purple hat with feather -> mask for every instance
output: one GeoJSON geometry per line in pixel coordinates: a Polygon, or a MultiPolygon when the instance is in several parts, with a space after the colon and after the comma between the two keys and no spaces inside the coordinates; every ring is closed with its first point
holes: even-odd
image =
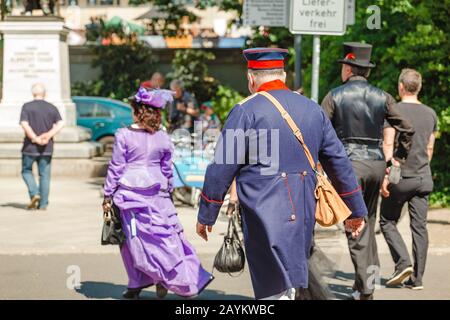
{"type": "Polygon", "coordinates": [[[173,92],[169,90],[160,89],[152,90],[148,90],[142,87],[140,87],[137,93],[132,98],[135,102],[139,103],[153,107],[163,109],[169,103],[173,101],[173,92]]]}

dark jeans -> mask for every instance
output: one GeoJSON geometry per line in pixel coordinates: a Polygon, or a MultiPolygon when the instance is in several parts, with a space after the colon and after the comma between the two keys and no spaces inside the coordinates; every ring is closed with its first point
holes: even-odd
{"type": "Polygon", "coordinates": [[[22,154],[22,176],[27,186],[30,198],[40,194],[41,199],[40,201],[39,208],[45,208],[48,206],[49,190],[50,186],[51,166],[51,156],[34,156],[22,154]],[[37,162],[38,166],[39,180],[39,188],[33,175],[32,168],[34,162],[37,162]]]}
{"type": "Polygon", "coordinates": [[[410,226],[412,233],[413,244],[414,276],[415,285],[422,285],[422,278],[424,273],[427,255],[428,245],[427,219],[428,205],[428,199],[429,195],[433,189],[433,182],[431,176],[420,177],[402,178],[398,184],[389,186],[390,197],[382,200],[380,213],[381,215],[380,222],[381,230],[388,245],[397,270],[401,270],[412,265],[407,248],[397,228],[397,224],[400,218],[402,209],[405,203],[408,202],[408,206],[410,218],[410,226]]]}
{"type": "Polygon", "coordinates": [[[365,219],[366,225],[356,240],[352,238],[351,233],[347,233],[348,244],[351,257],[355,270],[355,289],[364,294],[373,294],[375,283],[372,281],[374,269],[371,268],[380,266],[375,235],[376,216],[380,185],[385,174],[386,164],[384,161],[352,161],[352,164],[363,193],[364,200],[368,210],[368,215],[365,219]]]}

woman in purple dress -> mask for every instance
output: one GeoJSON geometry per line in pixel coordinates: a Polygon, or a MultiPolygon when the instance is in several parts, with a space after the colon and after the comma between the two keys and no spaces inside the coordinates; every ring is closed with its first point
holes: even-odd
{"type": "Polygon", "coordinates": [[[161,129],[161,110],[173,99],[170,90],[158,90],[148,91],[141,87],[132,101],[133,112],[135,123],[129,127],[118,130],[115,137],[115,143],[104,187],[105,198],[103,204],[104,210],[108,210],[112,202],[120,209],[121,220],[126,239],[120,250],[129,280],[128,289],[124,294],[124,298],[138,298],[140,290],[155,284],[158,297],[163,298],[169,290],[181,296],[190,297],[198,295],[213,279],[212,275],[203,269],[193,247],[189,243],[184,234],[171,198],[173,187],[172,157],[173,153],[173,145],[168,135],[161,129]]]}

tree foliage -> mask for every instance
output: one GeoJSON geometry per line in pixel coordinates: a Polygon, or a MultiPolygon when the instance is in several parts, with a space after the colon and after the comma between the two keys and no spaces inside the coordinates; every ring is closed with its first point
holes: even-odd
{"type": "Polygon", "coordinates": [[[164,35],[169,36],[175,36],[179,34],[180,26],[183,19],[186,18],[189,22],[193,22],[197,20],[196,15],[189,11],[184,4],[183,1],[163,0],[130,0],[130,4],[134,5],[138,5],[146,3],[150,3],[160,12],[165,16],[163,17],[157,16],[151,19],[154,28],[159,25],[164,35]]]}
{"type": "MultiPolygon", "coordinates": [[[[407,67],[416,69],[423,74],[423,88],[419,99],[434,109],[439,116],[440,128],[440,137],[436,143],[435,156],[432,162],[432,167],[434,174],[435,190],[431,198],[434,205],[450,205],[450,167],[448,159],[450,158],[450,109],[449,92],[450,82],[449,57],[450,47],[448,36],[450,29],[450,0],[435,1],[429,0],[357,0],[356,25],[348,27],[347,33],[343,37],[321,36],[320,94],[322,98],[332,88],[341,84],[340,76],[340,67],[335,61],[342,56],[342,43],[348,41],[368,42],[374,45],[372,59],[377,65],[370,77],[370,82],[397,97],[397,80],[402,69],[407,67]],[[366,22],[371,13],[366,10],[370,5],[377,5],[381,10],[381,30],[367,28],[366,22]]],[[[293,37],[286,28],[267,28],[257,33],[249,45],[254,46],[277,46],[289,48],[293,54],[293,37]]],[[[302,67],[303,83],[306,93],[309,94],[312,70],[312,36],[303,36],[302,55],[302,67]]],[[[293,73],[295,56],[291,56],[288,65],[288,72],[293,73]]]]}
{"type": "MultiPolygon", "coordinates": [[[[420,97],[421,101],[434,109],[439,117],[441,135],[436,144],[435,156],[432,162],[432,168],[434,173],[435,191],[431,197],[434,204],[443,205],[450,205],[450,161],[450,107],[449,94],[450,80],[449,59],[450,45],[447,38],[450,31],[450,0],[433,1],[429,0],[357,0],[356,25],[348,27],[347,33],[343,37],[321,36],[320,96],[322,97],[331,89],[341,84],[340,75],[340,65],[336,62],[342,55],[342,43],[348,41],[368,42],[374,45],[372,59],[377,65],[370,76],[370,82],[397,97],[397,80],[401,70],[406,67],[417,69],[423,76],[423,87],[420,97]],[[381,29],[368,29],[366,22],[371,14],[366,8],[377,4],[381,13],[381,29]]],[[[204,68],[199,66],[199,60],[205,61],[209,59],[198,51],[188,50],[178,52],[173,64],[173,77],[181,77],[200,100],[213,98],[213,103],[219,105],[221,100],[226,108],[231,108],[233,99],[239,95],[224,86],[216,92],[210,89],[215,87],[204,68]]],[[[248,44],[252,46],[275,46],[289,48],[290,54],[287,69],[292,78],[294,68],[295,54],[293,47],[294,38],[287,28],[255,28],[255,35],[248,44]]],[[[134,3],[150,3],[168,14],[164,33],[170,35],[177,31],[184,16],[192,22],[197,18],[190,14],[184,1],[146,0],[133,0],[134,3]]],[[[302,49],[302,72],[303,84],[306,94],[310,93],[312,49],[312,36],[303,36],[302,49]]],[[[213,5],[219,5],[222,9],[235,11],[242,15],[242,0],[198,0],[193,3],[198,9],[213,5]]],[[[116,74],[104,73],[114,79],[116,74]]],[[[104,53],[105,57],[113,59],[112,55],[104,53]]],[[[221,109],[221,113],[225,114],[227,110],[221,109]]],[[[136,78],[130,77],[127,83],[136,78]]],[[[118,63],[116,67],[125,67],[118,63]]]]}
{"type": "Polygon", "coordinates": [[[209,75],[207,62],[215,59],[215,55],[211,52],[209,52],[202,50],[191,49],[187,50],[176,50],[175,57],[172,62],[172,71],[166,76],[170,79],[178,79],[184,82],[186,90],[194,94],[199,103],[202,103],[210,100],[216,93],[218,83],[213,77],[209,75]]]}
{"type": "MultiPolygon", "coordinates": [[[[175,36],[180,35],[180,27],[183,20],[186,19],[190,22],[195,22],[198,18],[194,13],[187,8],[188,1],[178,0],[130,0],[129,3],[133,5],[140,5],[148,3],[154,6],[164,16],[156,16],[152,18],[152,26],[155,30],[156,26],[160,26],[162,34],[166,36],[175,36]]],[[[227,11],[235,11],[240,20],[243,8],[243,0],[197,0],[189,2],[197,9],[204,9],[208,7],[216,6],[221,9],[227,11]]]]}
{"type": "Polygon", "coordinates": [[[224,85],[219,85],[217,90],[215,94],[212,99],[212,104],[214,111],[222,122],[223,124],[227,117],[230,110],[238,103],[245,98],[240,93],[228,86],[224,85]]]}
{"type": "Polygon", "coordinates": [[[146,44],[136,40],[135,34],[128,34],[119,29],[115,28],[105,29],[103,21],[99,21],[99,28],[94,28],[90,31],[94,42],[90,48],[95,57],[93,61],[93,67],[100,69],[100,77],[97,81],[79,82],[75,83],[72,87],[72,93],[75,95],[88,95],[108,97],[120,100],[125,100],[139,88],[140,83],[148,79],[154,70],[156,59],[151,50],[146,44]],[[96,40],[96,35],[101,39],[113,39],[105,45],[100,45],[96,40]]]}

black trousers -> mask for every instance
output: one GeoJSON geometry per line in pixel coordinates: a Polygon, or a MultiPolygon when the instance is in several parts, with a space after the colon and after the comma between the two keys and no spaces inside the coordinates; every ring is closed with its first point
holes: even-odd
{"type": "Polygon", "coordinates": [[[402,270],[407,267],[412,266],[409,254],[406,246],[397,228],[397,224],[400,218],[403,206],[407,201],[410,218],[410,226],[413,240],[414,278],[415,285],[422,285],[422,279],[425,269],[428,247],[427,217],[428,207],[428,199],[429,195],[433,189],[433,182],[431,176],[418,177],[402,178],[398,184],[389,186],[390,197],[382,200],[380,214],[380,226],[385,239],[389,247],[391,255],[395,263],[395,270],[402,270]]]}
{"type": "Polygon", "coordinates": [[[374,273],[380,266],[375,236],[376,214],[380,187],[385,173],[386,165],[385,161],[352,161],[353,168],[361,186],[364,198],[368,211],[368,215],[365,219],[366,225],[357,239],[353,239],[351,233],[347,233],[348,243],[351,259],[355,269],[355,279],[354,288],[363,294],[372,294],[374,290],[374,273]]]}
{"type": "Polygon", "coordinates": [[[40,0],[29,0],[25,1],[25,11],[28,12],[32,12],[34,10],[41,9],[40,0]]]}

